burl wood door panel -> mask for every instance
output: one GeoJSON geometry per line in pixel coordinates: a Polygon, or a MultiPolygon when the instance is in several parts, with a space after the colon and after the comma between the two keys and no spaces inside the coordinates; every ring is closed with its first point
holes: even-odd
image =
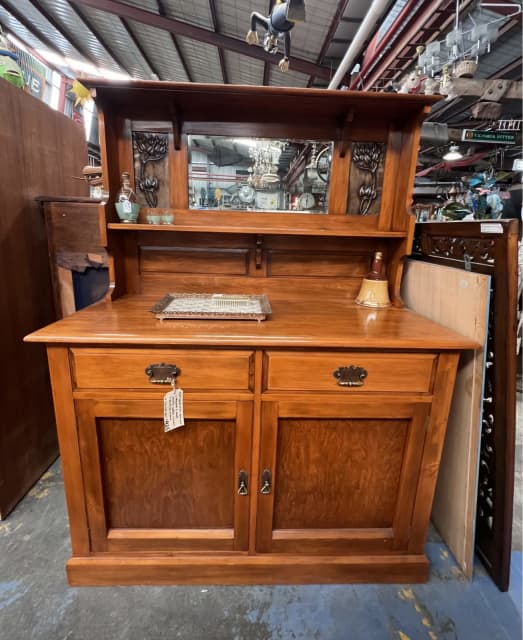
{"type": "Polygon", "coordinates": [[[164,429],[161,401],[124,401],[101,402],[82,400],[77,402],[81,453],[87,500],[87,508],[92,551],[238,551],[247,550],[249,495],[238,495],[239,473],[244,472],[249,478],[252,414],[252,402],[185,402],[185,426],[166,433],[164,429]]]}
{"type": "Polygon", "coordinates": [[[262,435],[260,469],[260,487],[270,471],[271,491],[258,494],[257,550],[263,552],[348,553],[406,551],[426,427],[427,405],[389,404],[386,411],[380,412],[380,403],[376,398],[375,405],[333,403],[329,410],[330,416],[321,418],[314,417],[314,405],[302,405],[301,410],[292,409],[289,416],[284,403],[266,402],[262,405],[262,435]]]}

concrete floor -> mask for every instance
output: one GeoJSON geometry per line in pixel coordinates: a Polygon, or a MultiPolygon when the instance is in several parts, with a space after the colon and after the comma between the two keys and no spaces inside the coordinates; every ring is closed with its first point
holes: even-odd
{"type": "MultiPolygon", "coordinates": [[[[57,462],[0,527],[0,640],[154,640],[159,639],[230,640],[517,640],[522,637],[521,606],[515,605],[514,594],[501,594],[479,564],[472,584],[465,580],[445,547],[433,534],[427,548],[431,563],[431,580],[425,585],[356,585],[269,587],[161,587],[71,588],[66,583],[64,566],[70,552],[67,521],[60,468],[57,462]]],[[[521,564],[521,552],[514,567],[521,564]]],[[[521,591],[521,572],[519,568],[519,587],[521,591]]]]}

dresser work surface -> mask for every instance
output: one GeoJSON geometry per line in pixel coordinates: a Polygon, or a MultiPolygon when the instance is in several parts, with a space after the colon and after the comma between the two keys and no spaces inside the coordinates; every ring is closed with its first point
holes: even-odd
{"type": "Polygon", "coordinates": [[[413,349],[439,349],[458,350],[476,347],[475,343],[404,308],[369,309],[358,305],[348,299],[342,300],[316,294],[293,299],[269,298],[272,310],[270,317],[265,321],[209,320],[156,320],[150,310],[159,298],[140,296],[126,296],[113,302],[101,302],[32,334],[30,340],[37,342],[83,344],[87,343],[141,345],[218,345],[272,346],[413,349]]]}

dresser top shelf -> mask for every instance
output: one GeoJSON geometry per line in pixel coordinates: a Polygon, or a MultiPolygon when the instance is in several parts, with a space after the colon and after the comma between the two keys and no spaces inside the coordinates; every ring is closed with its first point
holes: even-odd
{"type": "Polygon", "coordinates": [[[126,114],[131,117],[139,117],[144,114],[150,119],[165,116],[198,122],[232,122],[236,121],[267,122],[283,122],[308,121],[308,126],[313,128],[318,121],[334,121],[334,129],[342,124],[338,119],[344,119],[350,113],[371,118],[403,119],[415,117],[423,112],[425,108],[439,100],[439,96],[415,95],[299,88],[164,82],[136,80],[116,83],[98,78],[85,78],[81,82],[94,91],[97,102],[102,101],[117,112],[126,114]],[[297,102],[301,108],[296,109],[297,102]]]}
{"type": "Polygon", "coordinates": [[[404,238],[408,235],[404,231],[384,231],[367,227],[353,225],[342,219],[339,224],[333,224],[332,216],[314,216],[315,220],[309,220],[313,223],[307,226],[302,219],[295,219],[294,226],[286,222],[278,221],[279,215],[255,213],[251,224],[248,214],[243,214],[242,220],[235,221],[224,211],[223,220],[219,220],[220,212],[215,213],[211,222],[208,215],[199,219],[197,210],[189,221],[186,217],[179,216],[175,213],[174,224],[112,223],[107,224],[108,229],[119,232],[132,231],[192,232],[239,234],[279,235],[309,236],[348,237],[404,238]],[[265,216],[271,216],[264,221],[259,218],[265,216]],[[316,220],[323,217],[325,220],[316,220]]]}
{"type": "Polygon", "coordinates": [[[314,299],[306,296],[288,300],[269,295],[272,313],[269,319],[260,322],[249,320],[157,320],[149,310],[158,301],[157,297],[129,295],[112,302],[100,302],[31,334],[26,339],[31,342],[104,345],[213,346],[309,348],[332,348],[426,350],[456,350],[477,348],[476,343],[422,317],[405,308],[368,309],[357,305],[352,301],[314,295],[314,299]]]}

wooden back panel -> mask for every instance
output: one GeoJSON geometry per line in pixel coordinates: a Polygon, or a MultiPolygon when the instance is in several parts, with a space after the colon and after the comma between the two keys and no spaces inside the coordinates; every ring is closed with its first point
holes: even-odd
{"type": "Polygon", "coordinates": [[[307,237],[217,234],[143,232],[130,232],[118,238],[124,245],[127,292],[161,296],[168,292],[237,292],[264,293],[289,297],[304,290],[322,292],[327,291],[352,298],[357,295],[362,279],[370,269],[373,252],[379,248],[387,255],[387,242],[365,238],[331,238],[327,244],[323,238],[307,237]]]}

